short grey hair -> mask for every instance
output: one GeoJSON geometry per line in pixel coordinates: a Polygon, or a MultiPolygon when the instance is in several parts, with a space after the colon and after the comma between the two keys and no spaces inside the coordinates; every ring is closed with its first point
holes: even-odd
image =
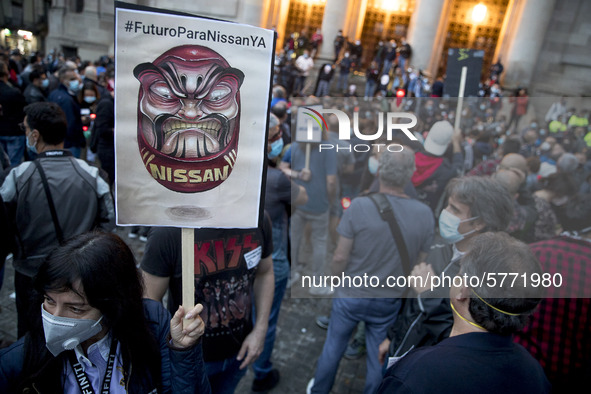
{"type": "Polygon", "coordinates": [[[468,253],[461,259],[461,273],[470,278],[475,277],[479,278],[487,273],[499,274],[504,273],[514,273],[519,276],[511,281],[500,281],[491,286],[491,283],[480,283],[468,284],[474,293],[470,295],[469,311],[473,320],[490,332],[502,335],[508,335],[521,330],[528,322],[529,316],[533,313],[543,294],[542,287],[533,286],[525,280],[525,276],[536,274],[541,277],[543,272],[540,264],[528,245],[511,237],[505,233],[498,233],[489,232],[475,236],[470,245],[468,253]]]}
{"type": "Polygon", "coordinates": [[[413,150],[407,146],[402,146],[402,150],[399,152],[391,152],[386,149],[383,151],[379,159],[379,179],[381,184],[388,187],[404,187],[410,180],[415,170],[415,154],[413,150]]]}
{"type": "Polygon", "coordinates": [[[489,177],[472,176],[468,177],[455,178],[450,181],[447,186],[447,195],[468,206],[472,217],[478,217],[484,223],[485,227],[482,231],[502,231],[506,230],[513,215],[513,200],[507,189],[498,181],[489,177]]]}
{"type": "Polygon", "coordinates": [[[272,113],[269,113],[269,131],[280,124],[280,120],[277,117],[277,116],[272,113]]]}
{"type": "Polygon", "coordinates": [[[72,67],[68,65],[63,65],[58,71],[58,78],[61,83],[65,78],[65,75],[69,72],[76,72],[76,68],[72,68],[72,67]]]}
{"type": "Polygon", "coordinates": [[[556,165],[559,172],[566,173],[571,173],[575,171],[579,165],[579,161],[575,155],[571,153],[564,153],[558,160],[556,165]]]}

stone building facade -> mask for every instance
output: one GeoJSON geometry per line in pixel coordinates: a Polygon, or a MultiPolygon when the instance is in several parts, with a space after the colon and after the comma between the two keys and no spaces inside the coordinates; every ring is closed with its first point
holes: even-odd
{"type": "MultiPolygon", "coordinates": [[[[318,56],[327,59],[334,59],[332,41],[340,28],[350,41],[360,40],[364,46],[364,63],[369,61],[378,42],[406,37],[413,49],[412,65],[426,71],[433,77],[445,73],[447,48],[459,47],[484,50],[485,56],[482,77],[486,77],[488,66],[500,57],[505,67],[503,85],[510,89],[519,86],[528,86],[531,95],[544,96],[554,95],[587,96],[591,90],[591,22],[586,16],[591,15],[591,2],[587,0],[219,0],[214,2],[207,0],[129,0],[128,2],[144,6],[165,8],[274,29],[278,32],[278,49],[292,33],[306,31],[310,34],[319,27],[325,37],[318,56]],[[475,14],[478,7],[482,15],[475,14]]],[[[114,0],[21,0],[25,14],[31,15],[30,4],[36,3],[35,12],[40,12],[47,3],[45,28],[37,32],[43,41],[40,49],[47,51],[55,48],[69,55],[75,53],[83,59],[96,59],[101,55],[114,53],[114,0]]],[[[6,10],[0,9],[0,29],[6,26],[6,10]]]]}

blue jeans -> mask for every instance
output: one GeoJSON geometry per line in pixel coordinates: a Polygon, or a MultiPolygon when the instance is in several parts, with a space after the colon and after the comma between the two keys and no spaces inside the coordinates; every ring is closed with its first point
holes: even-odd
{"type": "Polygon", "coordinates": [[[382,368],[378,359],[378,351],[380,343],[386,338],[388,327],[395,322],[401,305],[401,299],[380,299],[362,298],[358,299],[346,298],[334,298],[332,307],[327,335],[322,353],[317,362],[314,385],[311,392],[317,394],[321,393],[328,394],[333,385],[340,361],[346,349],[353,330],[361,320],[365,322],[366,347],[367,352],[366,361],[367,370],[364,394],[372,394],[376,392],[382,380],[382,368]]]}
{"type": "Polygon", "coordinates": [[[272,353],[276,336],[276,328],[280,310],[281,304],[287,285],[287,276],[285,278],[275,282],[275,288],[273,302],[271,308],[268,325],[268,328],[265,339],[264,348],[258,359],[254,362],[253,367],[255,379],[264,379],[272,369],[272,364],[270,360],[272,353]]]}
{"type": "Polygon", "coordinates": [[[297,76],[295,82],[293,93],[296,94],[300,95],[303,94],[304,88],[305,88],[306,76],[297,76]]]}
{"type": "Polygon", "coordinates": [[[208,376],[213,394],[233,394],[242,377],[246,374],[247,368],[240,370],[239,367],[242,362],[233,357],[222,361],[212,362],[205,362],[205,369],[208,376]]]}
{"type": "Polygon", "coordinates": [[[311,263],[314,275],[324,275],[326,266],[327,242],[328,232],[329,214],[328,210],[323,213],[315,213],[305,212],[297,208],[291,217],[292,266],[292,270],[301,274],[302,268],[299,259],[299,250],[302,242],[305,238],[304,229],[309,223],[310,237],[312,249],[311,263]]]}
{"type": "Polygon", "coordinates": [[[341,73],[340,72],[337,86],[337,90],[344,92],[346,92],[348,88],[348,81],[349,73],[341,73]]]}
{"type": "Polygon", "coordinates": [[[377,85],[377,83],[375,80],[369,79],[368,79],[366,83],[365,92],[364,97],[368,97],[371,98],[374,96],[377,85]]]}
{"type": "Polygon", "coordinates": [[[2,145],[10,160],[10,164],[12,167],[17,166],[21,163],[24,155],[26,143],[25,140],[26,136],[0,136],[0,142],[2,145]]]}
{"type": "Polygon", "coordinates": [[[287,218],[283,218],[281,222],[272,224],[273,253],[272,254],[274,275],[276,284],[281,280],[289,277],[290,269],[290,265],[288,257],[288,229],[287,218]]]}
{"type": "Polygon", "coordinates": [[[381,75],[388,74],[391,68],[393,61],[391,60],[384,60],[382,71],[381,75]]]}
{"type": "Polygon", "coordinates": [[[318,97],[323,97],[329,94],[329,86],[330,82],[326,80],[320,80],[316,91],[315,94],[318,97]]]}
{"type": "Polygon", "coordinates": [[[401,68],[403,73],[405,72],[406,60],[408,60],[401,56],[399,56],[398,61],[399,67],[401,68]]]}

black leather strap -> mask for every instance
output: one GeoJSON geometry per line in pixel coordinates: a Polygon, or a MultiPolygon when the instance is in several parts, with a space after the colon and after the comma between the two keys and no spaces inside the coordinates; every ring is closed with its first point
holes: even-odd
{"type": "Polygon", "coordinates": [[[50,211],[54,225],[57,239],[60,245],[63,243],[64,239],[62,230],[60,225],[58,219],[55,207],[49,186],[46,175],[38,159],[33,162],[40,174],[43,185],[47,199],[50,211]]]}
{"type": "Polygon", "coordinates": [[[376,193],[369,196],[376,206],[382,219],[388,223],[393,237],[394,237],[401,259],[404,275],[408,277],[411,271],[410,260],[407,247],[402,233],[394,215],[391,205],[384,194],[376,193]]]}

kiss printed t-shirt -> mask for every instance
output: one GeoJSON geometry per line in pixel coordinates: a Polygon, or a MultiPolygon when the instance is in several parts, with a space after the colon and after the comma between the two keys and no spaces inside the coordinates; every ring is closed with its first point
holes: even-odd
{"type": "MultiPolygon", "coordinates": [[[[268,257],[273,253],[272,232],[269,218],[266,214],[262,228],[244,229],[195,229],[195,302],[204,306],[201,316],[206,325],[203,339],[204,361],[219,361],[236,356],[244,339],[253,328],[253,285],[258,265],[261,259],[268,257]]],[[[170,278],[168,304],[168,308],[173,315],[182,302],[181,269],[181,228],[153,228],[149,235],[141,267],[146,272],[154,276],[170,278]]]]}

